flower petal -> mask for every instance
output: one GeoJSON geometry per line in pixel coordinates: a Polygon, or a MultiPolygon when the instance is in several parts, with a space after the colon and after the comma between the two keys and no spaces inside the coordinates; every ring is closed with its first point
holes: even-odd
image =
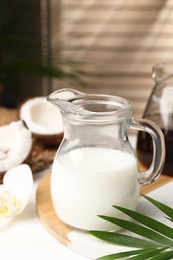
{"type": "Polygon", "coordinates": [[[21,164],[21,165],[14,167],[8,171],[5,175],[3,180],[4,188],[8,190],[9,190],[15,194],[16,201],[19,202],[20,206],[20,211],[19,209],[18,214],[24,209],[28,202],[29,201],[33,186],[33,179],[32,172],[30,168],[27,164],[21,164]]]}

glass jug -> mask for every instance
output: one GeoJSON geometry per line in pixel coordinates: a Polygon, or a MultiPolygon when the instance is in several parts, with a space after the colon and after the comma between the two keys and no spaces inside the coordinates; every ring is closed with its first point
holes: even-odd
{"type": "MultiPolygon", "coordinates": [[[[166,61],[168,62],[158,63],[153,67],[152,76],[155,82],[155,84],[147,104],[146,108],[144,112],[143,118],[151,120],[159,125],[164,135],[166,148],[166,155],[165,162],[163,170],[163,174],[173,175],[173,61],[166,61]]],[[[137,155],[140,162],[147,169],[151,163],[152,159],[153,148],[151,136],[143,132],[139,132],[137,140],[137,155]]]]}
{"type": "Polygon", "coordinates": [[[72,89],[62,89],[49,95],[48,100],[61,110],[64,129],[64,136],[56,155],[53,163],[51,175],[51,195],[55,211],[60,219],[65,223],[73,227],[86,230],[92,229],[105,230],[109,230],[116,229],[114,225],[98,217],[100,214],[120,217],[125,218],[119,211],[112,207],[114,205],[122,206],[134,210],[137,205],[139,194],[139,186],[149,184],[156,180],[161,173],[164,162],[164,138],[162,133],[158,126],[151,122],[146,120],[142,120],[136,121],[131,118],[132,106],[130,102],[123,98],[114,96],[104,95],[85,94],[72,89]],[[151,134],[154,145],[153,160],[148,171],[143,173],[139,173],[137,167],[137,159],[128,138],[128,132],[130,128],[145,131],[151,134]]]}

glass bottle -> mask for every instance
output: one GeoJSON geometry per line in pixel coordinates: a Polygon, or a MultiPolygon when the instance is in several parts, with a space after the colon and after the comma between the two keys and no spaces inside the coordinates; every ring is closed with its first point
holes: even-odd
{"type": "MultiPolygon", "coordinates": [[[[143,117],[144,119],[148,119],[154,122],[159,125],[164,135],[166,150],[166,155],[164,167],[162,173],[168,175],[173,175],[173,60],[165,62],[159,63],[153,66],[152,72],[152,76],[154,80],[155,84],[147,104],[143,117]]],[[[142,166],[148,168],[152,162],[153,144],[152,140],[149,134],[144,132],[139,132],[137,140],[137,156],[142,166]]]]}

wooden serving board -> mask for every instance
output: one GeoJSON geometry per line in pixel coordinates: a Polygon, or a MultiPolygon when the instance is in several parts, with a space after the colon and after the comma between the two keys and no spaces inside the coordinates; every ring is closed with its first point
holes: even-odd
{"type": "MultiPolygon", "coordinates": [[[[43,176],[43,177],[40,182],[37,189],[36,198],[36,208],[38,216],[41,222],[51,235],[52,235],[59,241],[63,244],[68,247],[72,241],[70,241],[69,236],[70,238],[70,234],[74,233],[78,236],[79,234],[79,240],[86,239],[85,233],[84,235],[83,233],[81,237],[81,231],[79,231],[65,224],[59,219],[54,210],[51,198],[50,189],[50,179],[51,175],[52,174],[48,173],[43,176]]],[[[141,188],[141,194],[145,194],[154,190],[166,184],[172,180],[173,180],[173,178],[169,176],[163,175],[162,175],[152,184],[141,188]]],[[[78,252],[85,255],[87,254],[84,252],[78,252]]],[[[79,251],[78,248],[77,251],[79,251]]]]}
{"type": "Polygon", "coordinates": [[[50,180],[51,174],[49,173],[45,175],[44,175],[39,184],[37,189],[36,198],[36,206],[37,214],[41,222],[48,231],[58,240],[65,245],[67,245],[69,241],[67,237],[68,233],[72,231],[72,228],[61,222],[57,216],[54,210],[51,198],[50,189],[50,180]]]}

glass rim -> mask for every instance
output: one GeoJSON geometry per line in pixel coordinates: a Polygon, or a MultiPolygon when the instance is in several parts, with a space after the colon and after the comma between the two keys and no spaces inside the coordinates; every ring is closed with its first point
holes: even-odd
{"type": "Polygon", "coordinates": [[[69,102],[77,106],[81,112],[80,116],[72,113],[67,113],[67,117],[68,116],[75,119],[91,121],[101,120],[102,121],[107,121],[119,119],[128,116],[132,113],[132,102],[125,98],[118,96],[111,95],[97,94],[86,94],[86,95],[78,97],[73,98],[68,101],[69,102]]]}

